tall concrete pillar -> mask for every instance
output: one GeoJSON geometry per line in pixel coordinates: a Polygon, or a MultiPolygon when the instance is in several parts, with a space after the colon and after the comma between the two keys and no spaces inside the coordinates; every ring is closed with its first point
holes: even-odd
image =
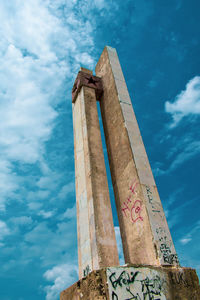
{"type": "Polygon", "coordinates": [[[106,46],[96,66],[96,75],[101,77],[104,92],[100,102],[102,117],[106,140],[109,160],[118,216],[122,240],[125,259],[125,263],[156,265],[178,265],[178,259],[171,236],[150,166],[132,105],[131,101],[117,55],[116,50],[106,46]]]}
{"type": "Polygon", "coordinates": [[[96,96],[98,99],[102,92],[101,80],[93,75],[91,71],[82,68],[76,79],[72,92],[73,112],[74,141],[75,149],[75,164],[76,186],[77,219],[78,237],[79,278],[86,276],[90,271],[104,267],[114,266],[119,264],[111,207],[104,158],[100,130],[96,101],[96,96]]]}

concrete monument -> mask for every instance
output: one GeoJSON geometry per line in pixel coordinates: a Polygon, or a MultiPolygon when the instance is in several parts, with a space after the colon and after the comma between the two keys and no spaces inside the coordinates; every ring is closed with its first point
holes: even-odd
{"type": "Polygon", "coordinates": [[[72,286],[61,293],[60,299],[103,299],[122,300],[135,299],[139,300],[168,299],[191,299],[196,300],[200,299],[200,292],[198,278],[194,269],[186,268],[181,268],[178,259],[159,196],[131,102],[116,50],[106,46],[95,68],[96,77],[89,70],[81,68],[75,81],[72,91],[75,155],[76,191],[78,239],[79,274],[80,280],[72,286]],[[109,162],[123,247],[126,266],[119,266],[119,262],[110,202],[96,102],[100,100],[100,105],[109,162]]]}

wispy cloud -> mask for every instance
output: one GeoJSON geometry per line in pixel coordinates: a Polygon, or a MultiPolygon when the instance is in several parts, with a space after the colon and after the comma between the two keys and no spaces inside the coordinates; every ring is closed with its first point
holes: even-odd
{"type": "Polygon", "coordinates": [[[46,286],[45,289],[47,296],[46,294],[46,299],[49,300],[53,300],[57,299],[61,291],[72,284],[77,280],[78,274],[78,269],[76,265],[64,264],[63,265],[59,265],[48,270],[44,273],[44,276],[46,280],[55,282],[53,284],[53,285],[46,286]]]}
{"type": "Polygon", "coordinates": [[[1,242],[4,238],[6,236],[10,234],[10,231],[6,223],[0,220],[0,240],[1,242]]]}
{"type": "Polygon", "coordinates": [[[3,212],[5,211],[6,203],[6,199],[8,204],[9,200],[9,199],[13,197],[14,195],[14,193],[19,187],[20,178],[13,172],[12,163],[8,160],[6,158],[2,158],[0,155],[0,211],[3,212]]]}
{"type": "Polygon", "coordinates": [[[183,244],[184,245],[189,243],[192,239],[190,238],[184,238],[180,239],[181,244],[183,244]]]}
{"type": "Polygon", "coordinates": [[[52,217],[54,215],[54,211],[46,211],[42,210],[38,212],[38,216],[42,216],[44,219],[48,219],[52,217]]]}
{"type": "Polygon", "coordinates": [[[181,254],[182,260],[181,258],[182,265],[195,268],[198,273],[200,270],[199,258],[200,246],[200,222],[199,220],[194,223],[195,224],[190,224],[190,228],[189,230],[185,229],[183,233],[182,231],[181,237],[182,236],[177,243],[178,253],[181,254]]]}
{"type": "Polygon", "coordinates": [[[19,226],[24,226],[31,225],[33,221],[31,217],[29,216],[23,216],[19,217],[13,217],[8,220],[15,225],[16,227],[16,225],[19,226]]]}
{"type": "Polygon", "coordinates": [[[76,204],[73,204],[75,205],[71,208],[67,208],[67,209],[61,217],[61,219],[72,219],[74,218],[75,220],[76,216],[76,204]]]}
{"type": "Polygon", "coordinates": [[[74,181],[71,182],[63,186],[61,190],[58,195],[59,198],[62,199],[66,199],[67,195],[68,195],[73,192],[74,192],[75,188],[74,181]]]}
{"type": "Polygon", "coordinates": [[[200,141],[193,141],[185,146],[181,152],[177,154],[171,165],[169,169],[169,173],[170,172],[175,169],[179,166],[183,164],[182,163],[187,161],[196,155],[200,153],[200,141]]]}
{"type": "Polygon", "coordinates": [[[172,128],[178,125],[182,118],[189,115],[200,115],[200,76],[196,76],[190,80],[186,85],[186,86],[185,90],[181,91],[175,98],[174,102],[170,103],[172,102],[167,101],[165,104],[165,110],[166,112],[171,114],[173,120],[170,126],[172,128]]]}
{"type": "Polygon", "coordinates": [[[184,192],[184,188],[180,187],[182,188],[178,188],[170,193],[168,197],[169,198],[163,199],[163,205],[165,213],[168,223],[169,227],[172,229],[175,225],[179,224],[180,221],[182,217],[182,213],[183,213],[185,208],[191,204],[188,201],[180,204],[180,199],[182,199],[184,192]]]}
{"type": "Polygon", "coordinates": [[[200,230],[200,221],[197,221],[192,227],[192,229],[188,232],[179,240],[182,245],[185,245],[192,241],[192,240],[196,238],[197,235],[199,238],[200,234],[199,236],[200,230]]]}
{"type": "Polygon", "coordinates": [[[153,173],[157,176],[160,176],[169,174],[197,155],[199,155],[200,153],[200,141],[195,141],[191,139],[184,140],[183,138],[183,140],[179,140],[178,146],[174,147],[169,151],[168,156],[168,160],[170,157],[171,161],[168,165],[167,169],[162,168],[162,165],[160,164],[153,169],[153,173]]]}

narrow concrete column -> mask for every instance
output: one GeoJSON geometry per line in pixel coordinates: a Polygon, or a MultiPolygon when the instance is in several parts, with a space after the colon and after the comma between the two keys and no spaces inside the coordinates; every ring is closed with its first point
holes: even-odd
{"type": "Polygon", "coordinates": [[[111,208],[104,158],[100,130],[97,110],[96,97],[102,92],[100,79],[92,75],[91,71],[84,69],[79,72],[72,91],[73,109],[74,142],[75,146],[75,163],[76,185],[77,215],[78,239],[79,273],[80,278],[87,275],[90,271],[104,267],[119,265],[119,262],[111,208]]]}
{"type": "Polygon", "coordinates": [[[118,58],[116,50],[106,46],[96,66],[96,75],[101,77],[102,81],[104,94],[100,102],[103,122],[113,185],[122,239],[125,261],[127,263],[158,265],[174,265],[178,264],[178,260],[162,206],[146,153],[127,88],[118,58]]]}

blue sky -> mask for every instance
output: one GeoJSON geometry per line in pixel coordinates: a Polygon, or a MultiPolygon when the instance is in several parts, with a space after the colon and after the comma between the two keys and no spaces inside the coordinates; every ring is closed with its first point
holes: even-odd
{"type": "MultiPolygon", "coordinates": [[[[134,108],[176,248],[182,265],[193,267],[200,273],[200,200],[199,192],[200,146],[199,126],[200,122],[200,54],[199,38],[200,34],[199,1],[195,0],[127,0],[123,1],[99,0],[12,0],[8,1],[0,0],[0,118],[1,122],[0,139],[0,257],[1,264],[0,281],[0,300],[44,299],[49,300],[58,299],[59,292],[77,280],[77,254],[74,173],[73,138],[71,103],[71,89],[80,65],[94,70],[97,61],[105,45],[109,45],[116,48],[120,59],[134,108]]],[[[114,208],[114,220],[118,239],[119,229],[114,208]]]]}

